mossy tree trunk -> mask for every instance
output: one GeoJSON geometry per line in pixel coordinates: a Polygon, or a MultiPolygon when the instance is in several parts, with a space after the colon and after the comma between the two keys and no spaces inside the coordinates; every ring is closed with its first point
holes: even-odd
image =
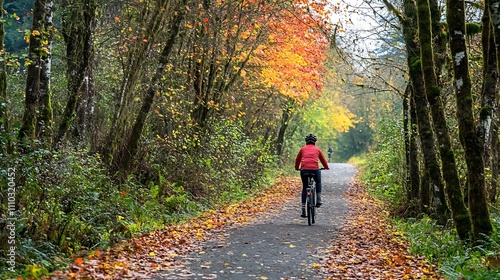
{"type": "MultiPolygon", "coordinates": [[[[483,70],[483,81],[481,93],[481,109],[479,117],[478,130],[480,140],[484,146],[484,159],[485,167],[489,168],[492,175],[494,169],[495,155],[493,152],[495,140],[498,136],[496,126],[498,125],[496,122],[498,111],[497,105],[498,103],[498,83],[497,64],[494,34],[492,28],[489,10],[487,7],[482,15],[482,36],[483,70]]],[[[495,202],[496,198],[496,177],[490,176],[491,180],[489,188],[489,202],[495,202]]],[[[488,0],[485,0],[486,4],[488,4],[488,0]]]]}
{"type": "MultiPolygon", "coordinates": [[[[181,23],[185,15],[187,0],[183,0],[178,3],[177,8],[172,11],[172,18],[165,44],[159,58],[159,62],[155,73],[150,82],[143,99],[141,108],[138,113],[130,135],[125,147],[123,150],[124,154],[120,157],[123,160],[114,164],[119,165],[122,172],[122,177],[128,172],[131,164],[137,152],[139,141],[148,115],[153,104],[154,98],[159,91],[161,79],[163,77],[166,65],[167,65],[169,56],[174,46],[175,40],[179,32],[181,23]]],[[[158,7],[157,13],[161,14],[165,7],[158,7]]],[[[162,16],[155,17],[160,20],[162,16]]]]}
{"type": "Polygon", "coordinates": [[[85,74],[90,64],[90,58],[93,57],[92,53],[93,49],[91,40],[93,31],[91,27],[94,20],[97,6],[95,0],[70,0],[64,3],[65,10],[63,17],[63,28],[62,32],[66,44],[67,76],[68,99],[64,111],[56,139],[55,144],[59,145],[65,136],[74,120],[76,113],[76,109],[80,101],[81,95],[80,90],[84,81],[85,74]]]}
{"type": "Polygon", "coordinates": [[[408,107],[409,118],[408,137],[408,165],[407,165],[409,180],[408,187],[409,201],[411,210],[415,216],[419,214],[421,210],[420,207],[420,188],[421,184],[420,175],[420,170],[419,151],[417,141],[418,143],[418,133],[416,108],[415,103],[412,98],[414,95],[413,91],[413,87],[409,83],[409,91],[406,102],[408,107]]]}
{"type": "MultiPolygon", "coordinates": [[[[444,189],[444,184],[442,179],[438,157],[435,144],[436,141],[429,114],[427,98],[426,99],[420,56],[420,46],[416,43],[417,27],[415,24],[417,21],[417,8],[413,0],[405,0],[404,5],[404,16],[399,17],[403,26],[403,30],[407,51],[407,62],[409,69],[410,80],[413,87],[411,101],[415,106],[416,118],[412,121],[417,124],[418,132],[422,146],[422,152],[424,160],[424,165],[422,169],[423,176],[429,176],[431,184],[431,189],[429,189],[429,184],[423,183],[428,181],[423,179],[420,190],[421,211],[429,213],[430,209],[437,205],[430,205],[429,200],[429,193],[433,192],[435,198],[441,199],[438,191],[444,189]]],[[[445,215],[446,209],[441,209],[445,206],[444,202],[436,206],[441,206],[437,211],[439,217],[445,215]]]]}
{"type": "Polygon", "coordinates": [[[450,47],[454,72],[454,84],[456,93],[457,105],[457,114],[460,140],[465,151],[465,158],[467,166],[467,181],[469,185],[469,207],[471,211],[472,225],[473,234],[475,239],[479,239],[481,234],[489,235],[492,231],[492,225],[490,219],[486,196],[484,173],[483,152],[476,130],[473,112],[471,86],[465,37],[465,5],[463,0],[447,0],[447,19],[449,31],[450,47]]]}
{"type": "Polygon", "coordinates": [[[93,147],[97,145],[97,137],[93,137],[97,131],[94,115],[97,110],[94,98],[95,98],[95,85],[94,70],[96,66],[95,57],[95,44],[94,46],[96,24],[97,20],[96,17],[97,1],[95,2],[90,2],[85,18],[87,28],[85,38],[86,40],[84,49],[87,56],[88,64],[83,75],[83,80],[79,89],[80,95],[80,100],[77,105],[76,114],[76,125],[74,126],[73,133],[75,139],[93,147]]]}
{"type": "Polygon", "coordinates": [[[37,118],[37,110],[39,105],[40,93],[40,84],[41,86],[40,76],[42,65],[42,59],[44,55],[46,55],[43,45],[43,41],[45,14],[45,10],[46,0],[36,0],[34,4],[33,13],[33,21],[29,40],[28,61],[25,96],[25,105],[23,118],[21,127],[19,131],[18,138],[23,148],[27,148],[30,140],[35,140],[35,133],[37,118]]]}
{"type": "Polygon", "coordinates": [[[460,187],[460,182],[457,167],[445,116],[443,103],[441,97],[441,89],[439,86],[435,70],[431,27],[430,20],[430,12],[428,0],[418,0],[419,39],[421,46],[422,71],[424,77],[425,91],[431,110],[434,127],[436,132],[439,145],[439,150],[442,166],[443,177],[446,183],[446,190],[452,209],[453,218],[457,224],[457,229],[460,229],[459,235],[462,239],[466,239],[469,231],[469,217],[467,209],[463,203],[463,196],[460,187]]]}

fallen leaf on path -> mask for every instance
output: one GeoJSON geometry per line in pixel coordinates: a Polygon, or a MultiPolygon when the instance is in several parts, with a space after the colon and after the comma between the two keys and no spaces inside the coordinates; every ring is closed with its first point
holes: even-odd
{"type": "Polygon", "coordinates": [[[431,280],[444,279],[436,270],[434,265],[430,264],[425,258],[412,255],[409,250],[409,244],[404,238],[404,234],[393,230],[387,221],[388,213],[381,202],[371,197],[363,186],[356,182],[349,187],[346,195],[349,199],[350,211],[340,233],[327,250],[328,256],[321,264],[323,272],[328,275],[327,279],[415,279],[426,279],[431,280]]]}

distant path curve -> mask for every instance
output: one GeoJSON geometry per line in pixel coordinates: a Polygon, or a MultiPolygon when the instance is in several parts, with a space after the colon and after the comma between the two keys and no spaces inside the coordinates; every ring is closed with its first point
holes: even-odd
{"type": "Polygon", "coordinates": [[[335,240],[335,236],[340,230],[348,211],[348,202],[344,195],[349,185],[353,181],[357,171],[354,166],[348,164],[330,163],[330,170],[322,170],[323,194],[323,206],[319,209],[316,224],[312,226],[307,226],[307,220],[299,217],[300,211],[300,194],[297,192],[297,199],[283,205],[275,205],[283,209],[268,216],[257,219],[254,223],[229,230],[203,245],[203,251],[197,252],[185,257],[186,266],[169,272],[162,272],[152,279],[287,279],[325,279],[326,277],[317,267],[328,252],[326,248],[335,240]]]}

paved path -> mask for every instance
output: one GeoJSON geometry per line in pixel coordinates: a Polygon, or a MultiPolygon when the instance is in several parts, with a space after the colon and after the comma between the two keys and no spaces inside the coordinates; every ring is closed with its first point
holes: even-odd
{"type": "Polygon", "coordinates": [[[307,226],[307,219],[300,218],[300,194],[297,192],[297,199],[284,205],[276,205],[284,209],[269,216],[265,216],[251,224],[229,230],[206,243],[202,251],[190,255],[185,258],[186,265],[182,268],[156,275],[153,279],[292,279],[325,279],[315,264],[319,263],[328,252],[327,248],[334,240],[342,225],[348,211],[347,202],[343,195],[354,178],[356,172],[353,166],[346,164],[330,164],[330,170],[322,170],[323,194],[323,206],[318,209],[317,223],[312,226],[307,226]]]}

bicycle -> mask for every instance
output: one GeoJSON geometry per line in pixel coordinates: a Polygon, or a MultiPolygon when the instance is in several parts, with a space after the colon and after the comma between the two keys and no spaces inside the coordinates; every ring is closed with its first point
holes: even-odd
{"type": "MultiPolygon", "coordinates": [[[[317,198],[316,191],[316,183],[314,179],[315,175],[314,173],[305,173],[304,175],[308,177],[308,187],[306,190],[306,215],[308,220],[308,224],[309,226],[315,223],[316,217],[317,198]]],[[[323,168],[319,169],[322,170],[326,170],[323,168]]]]}

